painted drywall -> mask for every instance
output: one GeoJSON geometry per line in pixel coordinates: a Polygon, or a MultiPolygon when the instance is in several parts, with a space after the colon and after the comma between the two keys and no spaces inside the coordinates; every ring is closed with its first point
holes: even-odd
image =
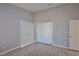
{"type": "Polygon", "coordinates": [[[9,4],[0,4],[0,53],[7,50],[14,48],[17,48],[15,47],[20,46],[20,29],[19,20],[22,20],[29,21],[33,22],[33,18],[32,13],[26,10],[13,6],[9,4]]]}
{"type": "Polygon", "coordinates": [[[43,11],[37,12],[36,13],[34,17],[35,17],[35,21],[36,23],[47,22],[53,22],[53,26],[54,30],[53,28],[54,34],[53,39],[54,37],[53,41],[54,39],[54,44],[66,47],[70,46],[68,45],[69,43],[69,37],[68,39],[69,33],[69,22],[68,24],[69,20],[75,19],[73,20],[78,19],[79,19],[79,4],[66,4],[68,5],[64,5],[52,8],[48,9],[43,11]]]}

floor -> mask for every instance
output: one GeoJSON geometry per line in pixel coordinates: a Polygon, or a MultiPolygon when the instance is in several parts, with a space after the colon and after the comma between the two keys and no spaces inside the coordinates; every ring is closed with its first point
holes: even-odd
{"type": "Polygon", "coordinates": [[[76,51],[62,48],[50,45],[41,43],[33,43],[29,45],[22,48],[17,49],[8,53],[2,56],[79,56],[79,51],[76,51]]]}

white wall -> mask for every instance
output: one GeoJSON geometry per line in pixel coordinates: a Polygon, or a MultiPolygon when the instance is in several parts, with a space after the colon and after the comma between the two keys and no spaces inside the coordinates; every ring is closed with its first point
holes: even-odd
{"type": "Polygon", "coordinates": [[[0,53],[7,50],[14,48],[18,46],[20,46],[20,27],[19,20],[22,20],[29,21],[33,22],[33,18],[32,13],[28,11],[14,6],[7,4],[0,4],[0,53]]]}
{"type": "Polygon", "coordinates": [[[35,21],[36,23],[45,22],[53,22],[54,32],[54,44],[60,45],[61,46],[68,47],[69,41],[68,43],[69,39],[68,37],[69,33],[69,28],[68,27],[69,25],[68,24],[69,20],[76,19],[78,19],[79,17],[79,4],[67,4],[69,5],[65,5],[56,7],[42,11],[38,12],[36,12],[35,17],[35,21]]]}

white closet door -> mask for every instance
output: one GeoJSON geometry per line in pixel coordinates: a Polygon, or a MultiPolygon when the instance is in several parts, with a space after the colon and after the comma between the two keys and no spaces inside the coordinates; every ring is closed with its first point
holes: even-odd
{"type": "Polygon", "coordinates": [[[72,20],[71,22],[70,20],[70,24],[69,28],[70,26],[69,30],[70,28],[70,32],[69,45],[70,50],[71,49],[78,50],[79,52],[79,20],[72,20]]]}
{"type": "Polygon", "coordinates": [[[38,23],[37,26],[37,41],[40,42],[49,44],[53,44],[53,24],[51,23],[38,23]]]}
{"type": "Polygon", "coordinates": [[[34,24],[33,23],[28,21],[20,20],[20,40],[21,46],[28,44],[34,41],[34,24]]]}

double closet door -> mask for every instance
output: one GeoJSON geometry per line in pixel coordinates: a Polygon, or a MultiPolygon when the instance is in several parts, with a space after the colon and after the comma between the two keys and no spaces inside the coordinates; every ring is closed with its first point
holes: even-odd
{"type": "Polygon", "coordinates": [[[20,21],[20,42],[21,46],[24,46],[33,42],[34,42],[34,23],[32,22],[21,20],[20,21]]]}
{"type": "Polygon", "coordinates": [[[37,23],[37,42],[40,42],[49,44],[53,44],[53,25],[50,21],[49,23],[37,23]]]}

